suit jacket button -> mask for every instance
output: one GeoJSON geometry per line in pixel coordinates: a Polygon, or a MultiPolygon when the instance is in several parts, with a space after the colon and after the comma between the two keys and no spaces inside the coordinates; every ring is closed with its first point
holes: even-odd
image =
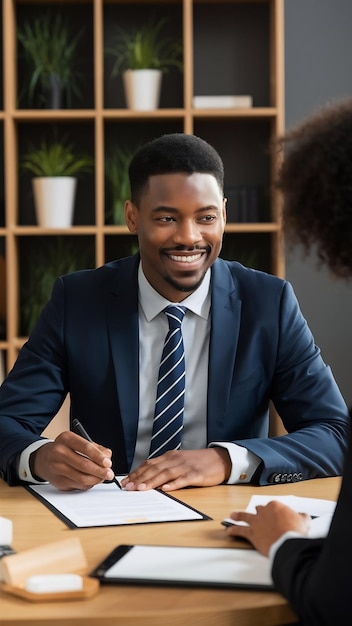
{"type": "Polygon", "coordinates": [[[299,472],[301,473],[298,473],[297,479],[299,480],[303,480],[303,473],[299,472]]]}
{"type": "Polygon", "coordinates": [[[280,483],[281,479],[281,473],[275,473],[277,474],[272,474],[270,477],[270,481],[274,483],[280,483]]]}
{"type": "Polygon", "coordinates": [[[287,475],[287,482],[292,482],[293,475],[290,473],[288,474],[287,475]]]}

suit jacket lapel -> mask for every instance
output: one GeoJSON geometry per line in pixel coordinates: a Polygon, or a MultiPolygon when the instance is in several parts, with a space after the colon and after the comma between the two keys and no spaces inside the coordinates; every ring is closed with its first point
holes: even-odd
{"type": "Polygon", "coordinates": [[[219,438],[226,414],[236,354],[240,324],[241,308],[241,303],[236,292],[236,285],[227,264],[218,259],[212,267],[212,287],[211,328],[209,358],[208,400],[207,421],[207,427],[208,441],[213,441],[219,438]]]}
{"type": "Polygon", "coordinates": [[[133,459],[137,433],[139,410],[139,338],[138,315],[138,270],[139,256],[132,259],[121,262],[116,284],[112,291],[108,308],[108,329],[110,338],[112,358],[114,365],[119,402],[119,407],[125,436],[127,460],[130,467],[133,459]]]}

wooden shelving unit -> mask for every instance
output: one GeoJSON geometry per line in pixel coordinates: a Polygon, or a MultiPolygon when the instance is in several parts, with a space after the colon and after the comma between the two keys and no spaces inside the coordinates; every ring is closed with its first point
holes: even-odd
{"type": "Polygon", "coordinates": [[[283,32],[283,0],[138,0],[69,0],[65,2],[34,0],[2,0],[2,24],[1,55],[3,71],[3,83],[0,106],[0,139],[3,144],[3,156],[0,163],[4,191],[0,208],[0,257],[5,257],[4,272],[0,272],[0,298],[6,298],[5,315],[0,343],[0,351],[6,356],[5,371],[11,367],[25,338],[21,327],[22,287],[31,263],[31,246],[40,247],[42,240],[61,236],[78,241],[89,249],[93,265],[98,266],[111,259],[127,255],[132,240],[125,227],[112,225],[107,217],[108,199],[104,174],[104,161],[108,142],[143,142],[165,132],[185,132],[200,135],[216,147],[224,159],[226,194],[242,186],[254,187],[258,195],[257,221],[227,223],[223,256],[245,261],[252,256],[255,266],[280,276],[285,273],[281,236],[279,196],[271,186],[278,164],[267,152],[269,141],[283,131],[284,119],[283,32]],[[53,110],[28,108],[25,102],[19,102],[19,85],[23,83],[22,67],[18,57],[16,29],[29,17],[49,8],[68,14],[75,24],[86,26],[81,44],[84,58],[82,69],[86,79],[82,101],[74,101],[72,109],[53,110]],[[182,37],[184,52],[184,72],[180,74],[173,70],[163,78],[160,109],[150,112],[133,112],[125,108],[121,82],[110,78],[109,66],[104,51],[111,23],[142,23],[152,14],[167,16],[171,35],[182,37]],[[95,172],[78,188],[74,225],[68,230],[50,230],[37,227],[29,183],[19,173],[19,158],[26,142],[51,131],[53,126],[72,133],[78,145],[94,154],[95,172]],[[253,109],[193,109],[192,95],[227,95],[231,93],[253,95],[253,109]]]}

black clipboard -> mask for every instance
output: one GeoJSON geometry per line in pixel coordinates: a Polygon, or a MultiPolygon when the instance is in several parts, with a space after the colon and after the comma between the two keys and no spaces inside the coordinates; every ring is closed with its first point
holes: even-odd
{"type": "MultiPolygon", "coordinates": [[[[55,488],[48,484],[38,485],[32,485],[28,484],[24,488],[35,497],[71,529],[84,528],[116,526],[125,525],[127,523],[119,522],[114,522],[102,524],[75,524],[73,520],[45,497],[45,490],[48,489],[58,492],[55,488]]],[[[142,524],[147,523],[161,523],[189,521],[202,521],[211,520],[211,517],[188,504],[184,503],[179,499],[172,495],[159,489],[152,490],[156,492],[161,496],[169,499],[175,503],[179,504],[184,510],[192,511],[196,516],[191,518],[172,519],[152,520],[128,522],[128,525],[142,524]]],[[[77,491],[80,497],[84,497],[85,491],[81,492],[77,491]]],[[[74,492],[72,492],[72,496],[74,496],[74,492]]]]}
{"type": "Polygon", "coordinates": [[[143,545],[118,545],[89,575],[96,578],[103,584],[115,584],[198,587],[268,590],[274,589],[271,577],[271,568],[270,561],[253,549],[198,547],[143,545]]]}

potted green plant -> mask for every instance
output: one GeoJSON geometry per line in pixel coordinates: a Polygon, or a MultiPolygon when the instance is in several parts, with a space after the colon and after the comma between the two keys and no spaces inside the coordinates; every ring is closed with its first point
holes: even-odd
{"type": "Polygon", "coordinates": [[[110,46],[106,48],[106,53],[115,59],[112,69],[112,78],[122,72],[127,106],[135,110],[148,110],[157,108],[159,104],[161,81],[162,74],[168,71],[172,65],[181,71],[183,67],[182,59],[183,53],[182,41],[174,38],[162,36],[162,30],[168,18],[152,19],[140,27],[127,31],[115,26],[115,30],[110,46]]]}
{"type": "Polygon", "coordinates": [[[60,139],[55,139],[50,143],[43,139],[39,147],[29,146],[29,150],[20,161],[20,170],[30,172],[34,177],[32,181],[37,219],[38,224],[42,227],[57,228],[66,228],[72,225],[74,204],[77,182],[77,176],[82,173],[88,173],[92,171],[94,161],[90,155],[75,153],[73,143],[68,142],[67,137],[60,139]]]}
{"type": "Polygon", "coordinates": [[[84,29],[73,35],[66,20],[61,13],[54,14],[47,12],[29,21],[25,22],[22,28],[17,29],[17,37],[20,43],[20,54],[24,57],[30,72],[29,82],[27,87],[29,103],[33,104],[36,94],[40,103],[49,108],[62,108],[63,97],[65,93],[67,105],[71,106],[73,93],[80,97],[78,82],[81,75],[75,66],[78,42],[83,33],[84,29]]]}
{"type": "Polygon", "coordinates": [[[130,197],[130,189],[128,171],[129,164],[137,148],[133,149],[125,149],[116,145],[108,151],[105,161],[105,174],[111,196],[111,209],[107,213],[107,217],[112,219],[113,224],[120,225],[125,223],[124,212],[124,207],[126,199],[130,197]]]}
{"type": "Polygon", "coordinates": [[[88,267],[91,261],[88,249],[80,246],[70,237],[43,238],[33,246],[28,242],[29,247],[27,256],[30,260],[25,270],[26,276],[21,289],[21,328],[24,335],[29,335],[42,309],[48,300],[55,280],[58,276],[88,267]]]}

